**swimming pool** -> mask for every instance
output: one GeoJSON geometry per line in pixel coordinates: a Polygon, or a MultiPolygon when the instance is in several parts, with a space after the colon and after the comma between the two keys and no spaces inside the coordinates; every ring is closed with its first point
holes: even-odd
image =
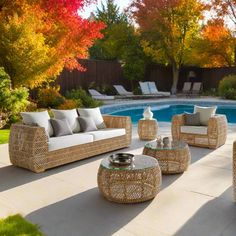
{"type": "Polygon", "coordinates": [[[146,104],[130,104],[126,106],[124,105],[105,108],[102,109],[102,112],[114,115],[126,116],[130,116],[133,124],[137,124],[139,119],[143,118],[142,114],[144,110],[145,107],[149,105],[152,107],[152,111],[154,115],[153,117],[157,119],[160,122],[171,122],[172,116],[178,114],[180,114],[186,112],[193,112],[194,106],[194,105],[195,104],[203,106],[211,106],[216,105],[217,107],[217,114],[225,114],[227,117],[229,123],[231,123],[236,124],[236,104],[227,105],[227,104],[206,103],[206,102],[202,103],[198,102],[194,103],[194,104],[184,104],[184,103],[188,103],[186,101],[184,102],[175,102],[171,104],[166,103],[162,103],[154,104],[156,103],[146,104]]]}

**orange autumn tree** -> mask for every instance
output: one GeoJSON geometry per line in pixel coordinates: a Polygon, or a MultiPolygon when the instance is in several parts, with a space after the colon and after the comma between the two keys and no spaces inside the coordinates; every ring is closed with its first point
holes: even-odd
{"type": "Polygon", "coordinates": [[[224,25],[224,20],[220,19],[209,20],[206,26],[204,26],[201,32],[200,38],[194,42],[195,46],[195,50],[191,55],[194,59],[197,64],[202,67],[214,67],[233,66],[235,59],[234,49],[235,45],[235,39],[233,36],[231,31],[224,25]]]}
{"type": "Polygon", "coordinates": [[[205,6],[198,0],[168,0],[170,1],[162,0],[134,0],[130,7],[130,11],[138,25],[144,41],[143,42],[144,51],[153,58],[156,62],[172,66],[173,76],[172,93],[176,93],[179,76],[179,73],[181,66],[188,63],[187,59],[189,59],[188,55],[191,50],[191,44],[199,30],[199,22],[203,17],[203,13],[205,6]]]}
{"type": "Polygon", "coordinates": [[[55,78],[62,70],[65,67],[71,70],[75,69],[80,70],[85,69],[78,63],[78,58],[83,58],[87,56],[88,52],[88,48],[92,46],[95,40],[102,37],[100,31],[105,25],[100,22],[91,22],[81,17],[77,12],[83,9],[84,5],[89,3],[89,1],[79,0],[13,0],[11,1],[0,1],[0,65],[4,67],[7,72],[10,76],[14,86],[18,86],[23,85],[32,88],[38,86],[44,82],[55,78]]]}
{"type": "Polygon", "coordinates": [[[212,0],[211,3],[211,7],[216,11],[217,15],[221,18],[225,18],[227,15],[231,21],[236,25],[236,0],[212,0]]]}

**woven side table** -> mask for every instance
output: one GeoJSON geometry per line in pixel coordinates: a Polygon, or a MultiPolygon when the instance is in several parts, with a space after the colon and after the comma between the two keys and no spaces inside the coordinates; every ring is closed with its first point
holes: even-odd
{"type": "Polygon", "coordinates": [[[156,159],[148,156],[140,155],[136,155],[133,165],[125,167],[111,165],[108,158],[103,159],[101,163],[99,168],[97,177],[98,187],[100,192],[107,200],[119,203],[134,203],[143,202],[154,198],[160,190],[162,180],[160,167],[156,159]]]}
{"type": "Polygon", "coordinates": [[[157,136],[158,127],[158,123],[156,119],[147,120],[143,119],[140,119],[138,123],[138,134],[140,139],[143,140],[152,140],[156,138],[157,136]]]}
{"type": "Polygon", "coordinates": [[[159,163],[162,173],[163,174],[173,174],[182,173],[187,170],[191,160],[191,157],[189,149],[188,144],[182,141],[174,141],[170,147],[157,147],[156,142],[157,141],[151,141],[153,142],[149,142],[144,146],[143,153],[145,155],[151,156],[157,159],[159,163]]]}

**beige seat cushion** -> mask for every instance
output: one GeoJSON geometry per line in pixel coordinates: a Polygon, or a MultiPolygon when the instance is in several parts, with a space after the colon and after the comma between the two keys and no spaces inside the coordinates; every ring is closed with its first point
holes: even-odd
{"type": "Polygon", "coordinates": [[[209,127],[205,126],[181,126],[181,133],[194,134],[207,135],[207,128],[209,127]]]}
{"type": "Polygon", "coordinates": [[[94,141],[95,141],[111,138],[121,136],[126,134],[126,133],[125,129],[119,128],[105,128],[107,129],[102,129],[95,131],[88,132],[88,134],[93,135],[94,139],[94,141]]]}
{"type": "Polygon", "coordinates": [[[78,134],[68,135],[64,136],[56,137],[49,138],[48,147],[49,145],[49,151],[54,151],[60,149],[71,147],[77,145],[93,142],[94,140],[93,135],[85,133],[76,133],[78,134]]]}

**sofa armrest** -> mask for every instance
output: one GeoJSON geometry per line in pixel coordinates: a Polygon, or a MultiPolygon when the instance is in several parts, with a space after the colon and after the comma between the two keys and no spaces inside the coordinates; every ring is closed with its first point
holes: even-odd
{"type": "Polygon", "coordinates": [[[232,164],[233,170],[232,170],[233,172],[233,186],[234,200],[236,203],[236,141],[234,141],[233,146],[233,160],[232,158],[233,162],[232,164]]]}
{"type": "Polygon", "coordinates": [[[172,117],[171,129],[172,135],[172,139],[175,140],[179,140],[180,136],[180,127],[184,125],[185,121],[184,116],[184,114],[179,114],[181,115],[176,115],[172,117]]]}
{"type": "Polygon", "coordinates": [[[125,128],[126,132],[126,137],[128,142],[131,143],[132,133],[132,125],[131,118],[128,116],[118,116],[104,115],[103,118],[107,128],[125,128]]]}
{"type": "Polygon", "coordinates": [[[29,169],[35,172],[42,172],[43,168],[43,163],[45,162],[46,154],[48,151],[48,138],[45,129],[41,127],[24,125],[24,124],[17,123],[12,125],[10,130],[9,149],[9,153],[11,164],[29,169]]]}

